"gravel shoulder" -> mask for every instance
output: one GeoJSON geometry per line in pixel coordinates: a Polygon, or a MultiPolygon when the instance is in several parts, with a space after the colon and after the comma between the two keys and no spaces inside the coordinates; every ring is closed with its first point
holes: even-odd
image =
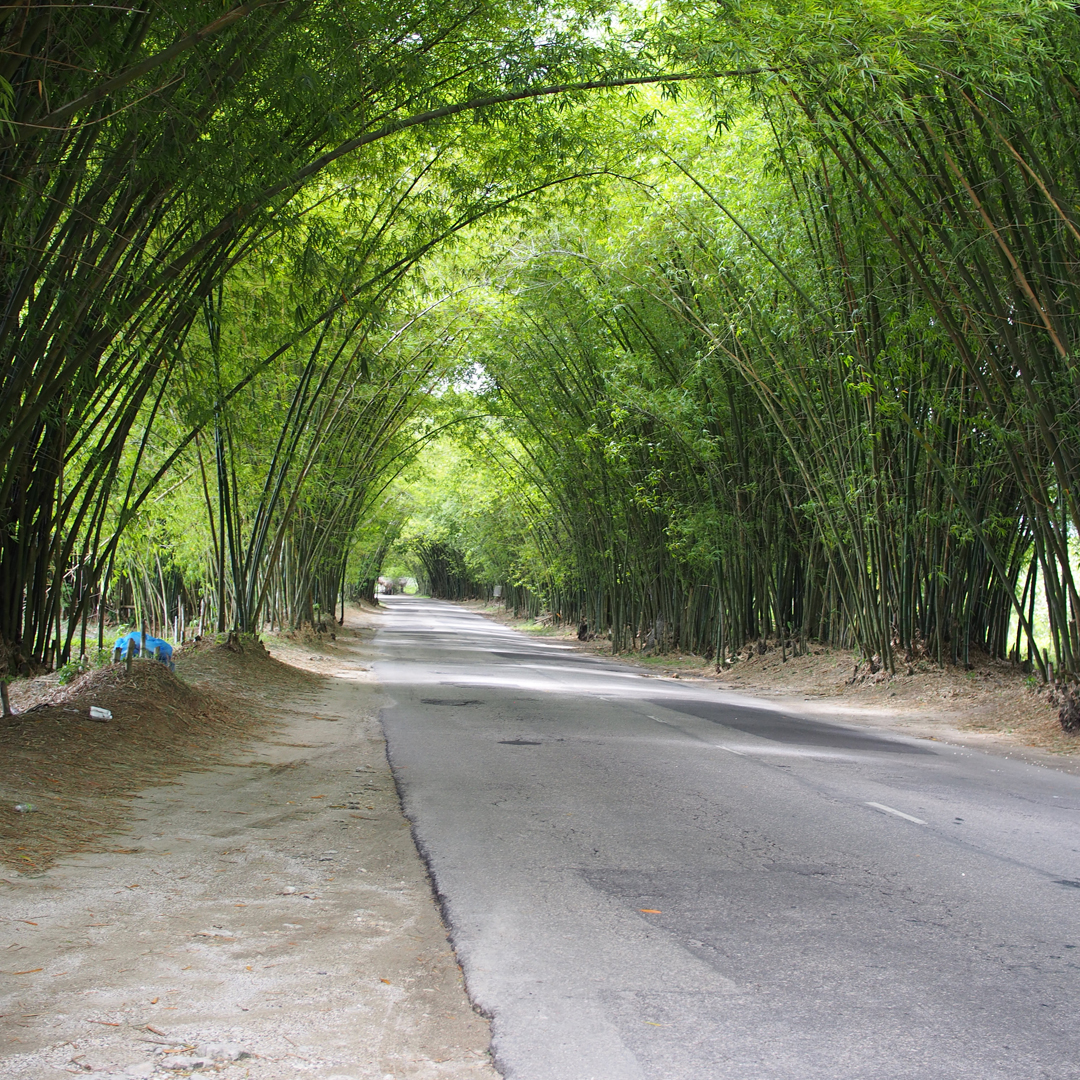
{"type": "MultiPolygon", "coordinates": [[[[335,642],[271,643],[271,657],[200,651],[177,664],[180,677],[226,701],[245,721],[217,740],[213,760],[164,774],[158,784],[129,787],[119,830],[98,830],[96,843],[82,836],[74,852],[58,850],[37,867],[9,858],[0,874],[0,1072],[5,1080],[210,1075],[226,1080],[434,1080],[438,1078],[496,1078],[490,1063],[488,1023],[472,1009],[388,766],[377,711],[385,702],[369,675],[373,614],[354,613],[335,642]]],[[[64,773],[53,767],[52,778],[63,786],[64,773]]]]}

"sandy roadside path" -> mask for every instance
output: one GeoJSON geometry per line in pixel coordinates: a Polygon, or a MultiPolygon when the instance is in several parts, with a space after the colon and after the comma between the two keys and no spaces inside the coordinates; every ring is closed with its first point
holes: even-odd
{"type": "Polygon", "coordinates": [[[340,640],[324,650],[302,645],[276,654],[320,674],[304,677],[296,694],[266,693],[274,723],[225,764],[140,793],[128,833],[114,837],[115,850],[66,858],[41,875],[0,875],[0,1076],[6,1080],[203,1075],[229,1080],[427,1080],[431,1078],[496,1078],[488,1058],[489,1025],[472,1010],[393,784],[376,713],[384,701],[367,673],[372,653],[355,638],[340,640]]]}

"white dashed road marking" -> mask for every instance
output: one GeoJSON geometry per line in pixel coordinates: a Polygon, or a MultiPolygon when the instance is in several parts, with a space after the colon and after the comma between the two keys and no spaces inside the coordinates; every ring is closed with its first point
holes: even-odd
{"type": "Polygon", "coordinates": [[[923,820],[886,805],[875,802],[867,802],[866,805],[879,810],[917,824],[926,826],[927,822],[923,820]]]}

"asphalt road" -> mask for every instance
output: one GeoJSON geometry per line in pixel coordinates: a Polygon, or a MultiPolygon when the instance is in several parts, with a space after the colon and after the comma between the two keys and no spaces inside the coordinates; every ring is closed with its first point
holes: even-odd
{"type": "Polygon", "coordinates": [[[834,1080],[1017,1080],[1080,1077],[1080,777],[980,752],[859,727],[799,718],[753,698],[653,678],[520,634],[448,604],[391,597],[376,671],[395,704],[383,713],[390,758],[418,844],[430,865],[474,1003],[492,1018],[496,1065],[512,1080],[834,1080]]]}

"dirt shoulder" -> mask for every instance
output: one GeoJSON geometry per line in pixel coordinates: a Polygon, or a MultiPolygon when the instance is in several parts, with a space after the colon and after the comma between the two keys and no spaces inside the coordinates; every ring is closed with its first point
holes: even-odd
{"type": "Polygon", "coordinates": [[[1,819],[8,832],[0,888],[0,1073],[6,1080],[211,1075],[227,1080],[365,1080],[496,1077],[488,1057],[489,1025],[472,1010],[390,775],[377,713],[383,701],[369,674],[373,615],[355,617],[333,643],[272,643],[272,655],[208,648],[179,656],[178,684],[153,671],[111,669],[88,686],[96,702],[113,706],[114,720],[91,728],[78,712],[52,714],[49,709],[83,709],[88,685],[33,690],[52,702],[6,733],[13,768],[5,768],[0,797],[7,813],[18,788],[45,808],[1,819]],[[89,830],[76,828],[79,814],[98,821],[89,830]]]}
{"type": "Polygon", "coordinates": [[[545,627],[509,616],[501,606],[470,602],[461,605],[535,636],[557,640],[584,652],[629,664],[648,677],[699,682],[710,687],[762,697],[798,713],[836,719],[848,723],[870,725],[999,753],[1066,771],[1080,773],[1080,734],[1062,731],[1055,706],[1016,665],[984,659],[969,671],[920,662],[891,677],[883,673],[866,678],[867,670],[851,651],[812,647],[808,655],[794,657],[771,645],[764,654],[745,648],[737,662],[721,673],[700,656],[612,656],[610,643],[602,639],[579,643],[573,627],[545,627]]]}

